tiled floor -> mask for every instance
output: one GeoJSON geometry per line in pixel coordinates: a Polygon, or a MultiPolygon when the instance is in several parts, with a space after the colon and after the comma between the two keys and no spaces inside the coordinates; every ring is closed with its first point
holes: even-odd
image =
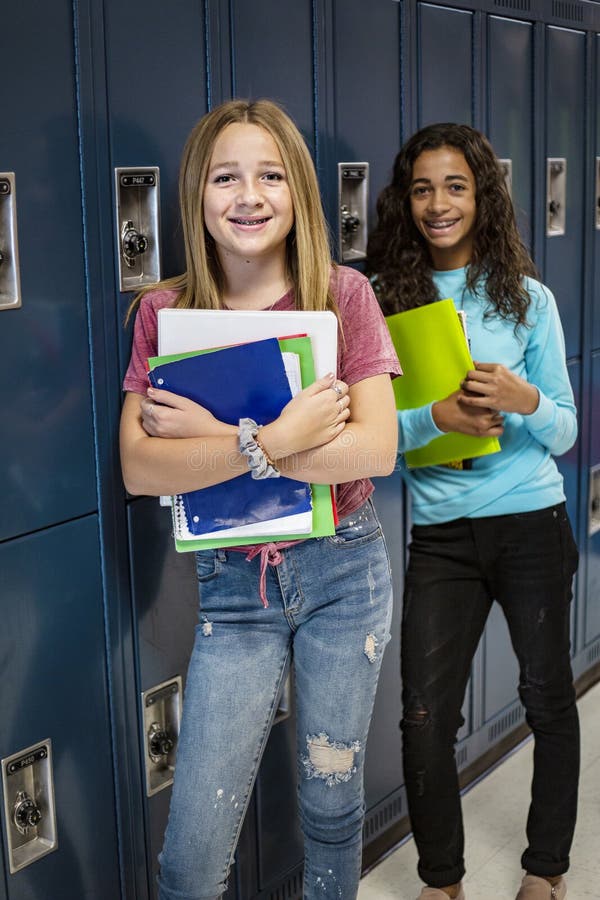
{"type": "MultiPolygon", "coordinates": [[[[533,743],[529,740],[511,756],[464,795],[463,806],[465,823],[467,876],[464,883],[467,900],[514,900],[522,875],[519,862],[525,839],[524,830],[531,775],[533,743]]],[[[567,877],[569,900],[600,900],[600,684],[596,684],[579,701],[582,735],[582,771],[578,822],[571,857],[571,868],[567,877]]],[[[413,841],[409,840],[393,852],[362,880],[358,896],[360,900],[416,900],[423,885],[416,874],[416,854],[413,841]]]]}

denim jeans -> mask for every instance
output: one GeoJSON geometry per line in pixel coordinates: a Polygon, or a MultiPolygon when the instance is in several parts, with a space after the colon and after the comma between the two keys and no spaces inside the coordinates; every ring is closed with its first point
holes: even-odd
{"type": "Polygon", "coordinates": [[[304,897],[309,900],[326,896],[350,900],[356,896],[361,866],[362,827],[364,814],[363,773],[365,746],[383,652],[389,637],[392,602],[390,568],[386,547],[371,501],[340,523],[333,537],[306,540],[282,551],[282,562],[267,569],[267,609],[262,606],[258,593],[260,558],[248,562],[243,553],[220,550],[197,553],[197,571],[200,584],[200,618],[187,678],[169,819],[160,860],[160,900],[213,900],[223,893],[249,799],[292,652],[295,674],[300,819],[305,841],[304,897]]]}
{"type": "Polygon", "coordinates": [[[433,888],[456,883],[464,876],[462,816],[454,751],[457,732],[463,723],[461,709],[472,660],[494,599],[503,609],[520,669],[519,695],[534,736],[534,769],[527,829],[528,846],[522,857],[522,867],[537,876],[554,876],[566,872],[575,823],[579,767],[579,728],[570,660],[570,608],[572,579],[579,559],[564,504],[517,515],[456,520],[438,525],[413,527],[403,609],[402,640],[403,717],[402,721],[405,780],[410,816],[419,856],[419,876],[433,888]]]}

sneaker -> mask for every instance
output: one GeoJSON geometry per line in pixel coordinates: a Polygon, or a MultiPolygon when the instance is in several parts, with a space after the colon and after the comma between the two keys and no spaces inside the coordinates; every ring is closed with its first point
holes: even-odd
{"type": "Polygon", "coordinates": [[[528,874],[523,877],[521,886],[516,896],[516,900],[563,900],[566,896],[567,891],[565,879],[561,877],[555,885],[551,885],[546,879],[528,874]]]}
{"type": "MultiPolygon", "coordinates": [[[[427,886],[423,888],[419,896],[418,900],[449,900],[448,894],[440,889],[427,886]]],[[[459,891],[456,896],[456,900],[465,900],[465,896],[462,884],[459,887],[459,891]]]]}

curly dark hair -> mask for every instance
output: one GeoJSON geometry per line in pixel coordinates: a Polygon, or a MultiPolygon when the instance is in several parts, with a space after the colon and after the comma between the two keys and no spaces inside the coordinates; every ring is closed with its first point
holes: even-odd
{"type": "Polygon", "coordinates": [[[523,276],[538,277],[537,270],[521,240],[516,224],[512,202],[505,184],[504,175],[490,143],[484,135],[469,126],[450,123],[439,123],[422,128],[404,144],[395,159],[392,182],[382,190],[377,202],[378,224],[369,237],[367,251],[367,274],[372,276],[376,293],[385,315],[427,304],[440,299],[432,278],[432,263],[427,243],[413,222],[410,205],[410,192],[414,162],[423,151],[449,147],[462,153],[475,178],[476,192],[476,211],[472,257],[467,267],[466,278],[468,289],[481,292],[481,280],[485,278],[485,295],[493,307],[489,314],[515,321],[515,325],[525,324],[530,298],[523,284],[523,276]]]}

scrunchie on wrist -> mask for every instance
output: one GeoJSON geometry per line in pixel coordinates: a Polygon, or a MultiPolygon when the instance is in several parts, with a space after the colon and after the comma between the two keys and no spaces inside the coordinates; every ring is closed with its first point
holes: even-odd
{"type": "Polygon", "coordinates": [[[260,426],[251,418],[241,418],[239,422],[239,446],[240,452],[246,459],[253,479],[258,479],[280,477],[280,472],[267,455],[257,439],[260,426]]]}

